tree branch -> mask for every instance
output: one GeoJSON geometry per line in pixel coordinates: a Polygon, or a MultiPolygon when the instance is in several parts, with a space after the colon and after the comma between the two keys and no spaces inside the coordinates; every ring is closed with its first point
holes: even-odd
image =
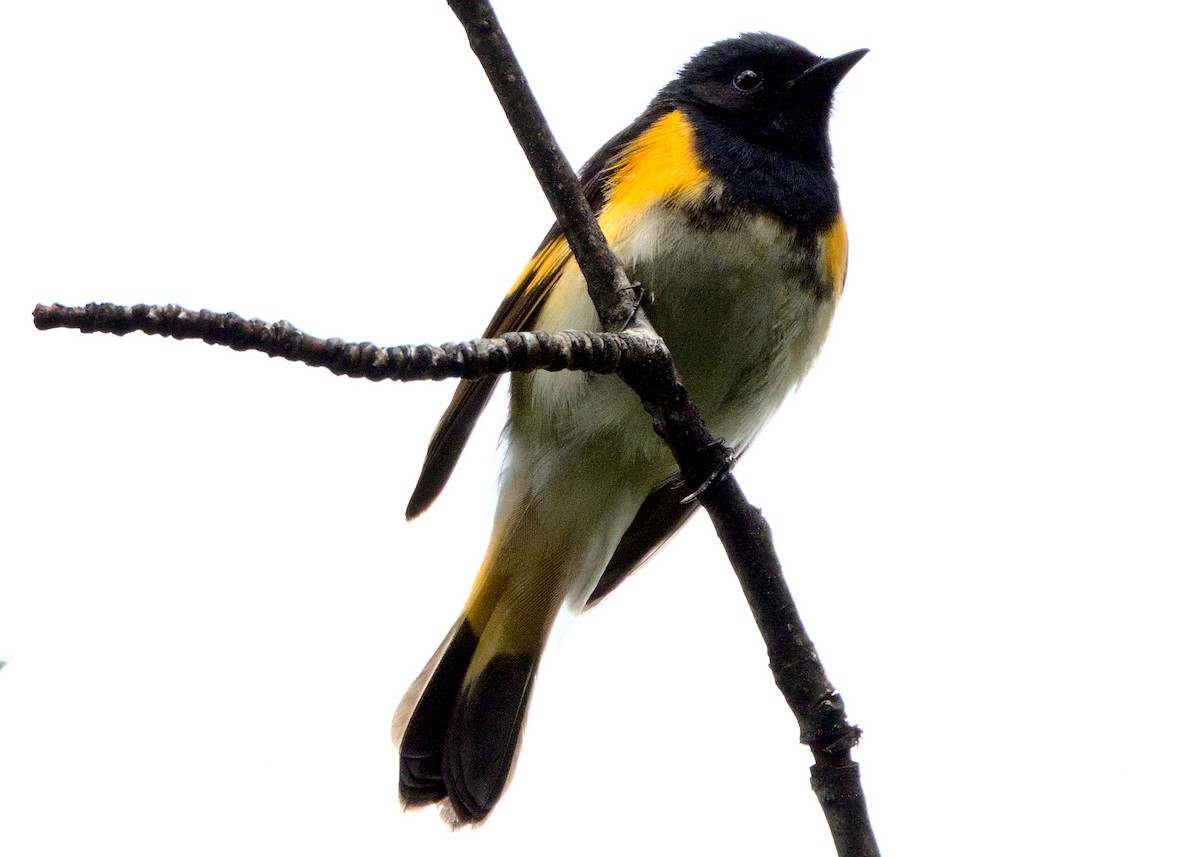
{"type": "Polygon", "coordinates": [[[575,173],[559,147],[490,4],[484,0],[449,0],[449,5],[464,27],[470,46],[479,60],[552,209],[585,279],[603,329],[617,333],[631,324],[647,324],[625,273],[609,246],[585,198],[575,173]]]}
{"type": "Polygon", "coordinates": [[[469,379],[510,372],[575,370],[603,374],[617,373],[648,360],[661,359],[662,341],[633,331],[619,334],[574,331],[509,333],[500,337],[434,346],[428,345],[380,347],[370,343],[348,343],[338,338],[322,339],[304,333],[286,321],[269,323],[256,319],[246,320],[235,314],[187,310],[175,305],[137,305],[130,307],[107,303],[84,306],[38,305],[33,312],[37,329],[74,328],[83,333],[108,333],[122,336],[135,331],[182,340],[195,339],[241,351],[254,351],[328,370],[336,375],[379,381],[443,380],[449,378],[469,379]]]}

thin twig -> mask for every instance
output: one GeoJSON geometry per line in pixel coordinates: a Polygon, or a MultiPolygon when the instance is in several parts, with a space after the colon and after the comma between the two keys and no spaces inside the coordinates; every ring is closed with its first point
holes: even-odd
{"type": "Polygon", "coordinates": [[[489,3],[475,0],[449,0],[449,5],[461,22],[471,47],[477,56],[518,139],[583,273],[603,329],[617,333],[630,324],[645,324],[636,295],[591,212],[574,171],[560,149],[489,3]]]}
{"type": "Polygon", "coordinates": [[[497,338],[433,345],[380,347],[370,343],[348,343],[338,338],[322,339],[304,333],[286,321],[268,323],[258,319],[247,320],[235,314],[187,310],[175,305],[156,306],[146,305],[125,306],[93,303],[83,307],[37,305],[34,311],[35,325],[42,330],[65,328],[121,335],[137,332],[179,339],[194,339],[243,351],[255,351],[325,369],[337,375],[380,381],[442,380],[449,378],[470,379],[509,372],[576,370],[608,375],[653,358],[662,347],[661,341],[637,332],[617,334],[572,331],[509,333],[497,338]]]}

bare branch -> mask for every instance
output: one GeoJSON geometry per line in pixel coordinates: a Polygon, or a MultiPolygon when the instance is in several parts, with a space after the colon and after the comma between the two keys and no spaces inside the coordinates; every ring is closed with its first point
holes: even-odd
{"type": "Polygon", "coordinates": [[[602,374],[618,373],[631,365],[662,358],[662,340],[635,332],[616,334],[574,331],[509,333],[501,337],[435,345],[380,347],[370,343],[348,343],[338,338],[322,339],[304,333],[286,321],[268,323],[258,319],[245,320],[236,314],[186,310],[176,305],[157,306],[145,305],[125,306],[93,303],[83,307],[37,305],[34,311],[35,325],[40,329],[67,328],[120,335],[137,331],[181,340],[194,339],[240,351],[254,351],[328,370],[337,375],[380,381],[442,380],[449,378],[470,379],[509,372],[576,370],[602,374]]]}
{"type": "Polygon", "coordinates": [[[603,328],[616,333],[631,323],[646,323],[639,311],[638,301],[621,266],[609,247],[584,196],[575,173],[559,147],[490,5],[486,0],[449,0],[449,5],[464,27],[471,47],[479,60],[518,139],[583,273],[603,328]]]}

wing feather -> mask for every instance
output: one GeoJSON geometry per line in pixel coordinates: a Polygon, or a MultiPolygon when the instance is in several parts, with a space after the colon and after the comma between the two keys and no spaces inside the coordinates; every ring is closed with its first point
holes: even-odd
{"type": "MultiPolygon", "coordinates": [[[[444,488],[479,417],[494,391],[498,377],[490,377],[460,382],[430,441],[422,469],[406,510],[406,519],[414,519],[429,507],[444,488]]],[[[501,303],[484,333],[484,338],[534,329],[540,309],[572,256],[560,226],[555,223],[524,270],[501,303]]],[[[654,104],[632,124],[605,144],[582,168],[580,178],[586,198],[593,211],[599,214],[608,200],[608,179],[625,148],[669,109],[664,105],[654,104]]]]}
{"type": "Polygon", "coordinates": [[[626,531],[586,604],[587,609],[592,608],[622,582],[670,539],[700,506],[695,502],[684,504],[683,500],[690,493],[686,486],[672,481],[649,495],[626,531]]]}

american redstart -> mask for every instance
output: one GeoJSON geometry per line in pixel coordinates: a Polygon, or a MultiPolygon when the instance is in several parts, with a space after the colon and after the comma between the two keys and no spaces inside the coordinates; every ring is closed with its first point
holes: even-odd
{"type": "MultiPolygon", "coordinates": [[[[714,44],[691,59],[636,120],[602,147],[581,169],[582,187],[608,241],[630,277],[653,297],[644,304],[651,322],[663,337],[709,429],[740,455],[806,372],[825,339],[846,276],[847,237],[832,166],[828,126],[834,87],[867,52],[863,49],[826,60],[779,36],[756,32],[714,44]]],[[[451,822],[478,823],[493,809],[510,777],[540,656],[554,623],[603,597],[676,531],[694,509],[673,460],[634,393],[615,376],[540,371],[513,377],[500,494],[490,543],[464,611],[397,709],[392,731],[400,754],[399,795],[405,807],[446,801],[451,822]]],[[[598,319],[581,274],[559,226],[552,228],[493,316],[484,337],[526,330],[597,330],[598,319]]],[[[495,386],[495,377],[461,382],[431,441],[406,516],[420,515],[440,493],[495,386]]]]}

